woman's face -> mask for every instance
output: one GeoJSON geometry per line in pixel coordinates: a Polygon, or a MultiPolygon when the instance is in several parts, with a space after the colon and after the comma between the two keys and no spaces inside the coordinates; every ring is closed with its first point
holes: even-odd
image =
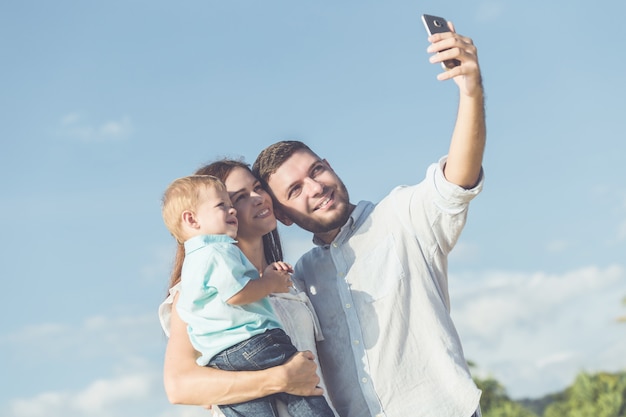
{"type": "Polygon", "coordinates": [[[259,238],[275,229],[277,225],[277,223],[273,210],[272,200],[268,193],[264,190],[259,181],[247,170],[236,166],[230,173],[224,182],[234,207],[237,211],[237,217],[239,225],[237,239],[254,239],[259,238]]]}

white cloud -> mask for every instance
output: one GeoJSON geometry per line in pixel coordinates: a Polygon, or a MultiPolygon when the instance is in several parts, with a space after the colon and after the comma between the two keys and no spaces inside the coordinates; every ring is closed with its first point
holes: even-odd
{"type": "Polygon", "coordinates": [[[46,415],[46,410],[52,410],[63,405],[67,399],[67,395],[59,393],[43,393],[33,398],[23,399],[18,399],[13,401],[11,406],[14,417],[34,417],[46,415]]]}
{"type": "Polygon", "coordinates": [[[75,324],[44,323],[30,326],[0,337],[4,357],[12,363],[8,375],[26,375],[34,380],[33,387],[34,393],[13,397],[0,404],[0,415],[15,417],[85,417],[125,417],[129,416],[190,417],[211,416],[204,408],[169,405],[163,388],[162,369],[165,340],[160,329],[155,311],[138,315],[92,315],[75,324]],[[45,350],[40,344],[45,339],[45,350]]]}
{"type": "Polygon", "coordinates": [[[564,351],[562,352],[557,352],[547,356],[539,359],[535,364],[537,368],[541,369],[552,365],[567,362],[575,358],[577,353],[570,351],[564,351]]]}
{"type": "Polygon", "coordinates": [[[111,317],[113,316],[98,315],[87,317],[77,324],[61,323],[44,323],[26,326],[14,332],[0,336],[0,345],[8,346],[11,352],[6,354],[20,360],[28,357],[30,362],[36,361],[51,362],[86,360],[105,357],[114,358],[118,361],[139,361],[138,357],[146,352],[151,350],[153,346],[146,346],[146,340],[154,340],[155,335],[160,335],[158,320],[155,311],[137,315],[111,317]],[[40,347],[41,340],[46,340],[46,348],[42,351],[40,347]]]}
{"type": "Polygon", "coordinates": [[[79,122],[80,116],[78,113],[73,112],[66,115],[62,118],[61,123],[64,126],[70,126],[75,124],[79,122]]]}
{"type": "Polygon", "coordinates": [[[22,328],[16,332],[7,334],[5,340],[12,343],[18,343],[38,340],[40,338],[55,339],[68,332],[69,328],[67,325],[59,323],[41,323],[34,325],[29,325],[22,328]]]}
{"type": "Polygon", "coordinates": [[[618,325],[615,320],[620,314],[622,297],[626,294],[626,272],[622,266],[615,265],[604,268],[590,267],[559,274],[492,272],[479,276],[451,276],[452,313],[463,342],[466,356],[481,368],[481,373],[490,373],[503,383],[512,397],[537,396],[560,390],[572,382],[577,372],[600,370],[614,371],[626,368],[626,358],[623,354],[626,343],[626,329],[618,325]]]}
{"type": "Polygon", "coordinates": [[[150,314],[143,314],[139,315],[111,317],[103,315],[95,315],[84,318],[81,323],[74,326],[66,323],[44,323],[26,326],[13,333],[9,333],[6,337],[7,340],[14,343],[31,343],[39,339],[43,336],[48,338],[67,337],[72,334],[76,334],[76,338],[82,339],[90,333],[97,334],[101,334],[109,332],[120,332],[124,333],[131,328],[140,328],[155,320],[150,314]]]}
{"type": "Polygon", "coordinates": [[[82,389],[44,392],[31,397],[14,399],[8,405],[8,412],[11,417],[125,417],[133,415],[138,416],[179,417],[211,417],[211,412],[202,407],[173,405],[168,403],[163,390],[161,375],[153,371],[121,374],[108,379],[98,379],[91,382],[82,389]]]}
{"type": "Polygon", "coordinates": [[[60,123],[61,127],[61,134],[76,139],[86,142],[99,142],[125,139],[132,133],[133,127],[130,118],[125,116],[117,120],[109,120],[99,124],[93,125],[87,121],[79,114],[75,112],[63,116],[60,123]]]}
{"type": "Polygon", "coordinates": [[[149,398],[157,398],[162,395],[157,387],[160,382],[160,376],[154,373],[140,373],[123,375],[108,379],[101,379],[94,381],[81,390],[71,391],[45,392],[30,398],[15,399],[11,402],[10,409],[14,417],[35,417],[44,416],[49,417],[62,416],[66,417],[75,416],[127,416],[124,410],[137,404],[146,403],[149,398]]]}
{"type": "Polygon", "coordinates": [[[561,253],[565,252],[569,247],[570,249],[571,244],[569,241],[565,240],[553,240],[546,245],[546,250],[551,253],[561,253]]]}
{"type": "Polygon", "coordinates": [[[72,406],[91,415],[107,408],[117,403],[147,398],[150,392],[151,385],[155,383],[155,378],[151,375],[128,375],[110,380],[97,380],[77,395],[72,401],[72,406]]]}
{"type": "Polygon", "coordinates": [[[456,244],[453,250],[450,255],[450,261],[467,263],[468,262],[474,262],[480,258],[480,250],[478,245],[466,242],[461,241],[456,244]]]}
{"type": "MultiPolygon", "coordinates": [[[[497,378],[514,398],[539,396],[562,389],[572,382],[578,372],[600,370],[614,371],[626,367],[626,325],[617,323],[616,318],[625,314],[622,299],[626,294],[626,271],[623,266],[615,265],[602,268],[590,267],[558,274],[497,271],[476,275],[451,275],[450,282],[453,316],[463,342],[466,356],[480,367],[478,375],[490,374],[497,378]]],[[[164,341],[154,310],[141,315],[92,315],[74,324],[44,323],[0,336],[5,358],[17,366],[9,371],[10,375],[20,375],[24,366],[37,366],[43,372],[67,372],[66,376],[60,376],[53,389],[40,389],[38,396],[11,401],[11,407],[14,417],[60,416],[99,416],[156,415],[162,417],[190,417],[211,415],[206,410],[190,407],[169,406],[163,392],[161,370],[164,341]],[[66,381],[93,381],[81,389],[69,388],[66,381]],[[154,413],[144,411],[154,403],[162,404],[154,413]],[[142,410],[142,414],[129,412],[134,407],[142,410]],[[41,340],[46,340],[46,349],[40,349],[41,340]]]]}

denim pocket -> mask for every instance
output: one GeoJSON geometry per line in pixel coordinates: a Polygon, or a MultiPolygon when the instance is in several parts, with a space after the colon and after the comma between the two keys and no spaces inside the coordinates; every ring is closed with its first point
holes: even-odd
{"type": "Polygon", "coordinates": [[[255,336],[221,352],[211,361],[211,365],[221,369],[232,370],[260,370],[279,365],[283,363],[297,351],[286,334],[282,329],[272,329],[255,336]]]}

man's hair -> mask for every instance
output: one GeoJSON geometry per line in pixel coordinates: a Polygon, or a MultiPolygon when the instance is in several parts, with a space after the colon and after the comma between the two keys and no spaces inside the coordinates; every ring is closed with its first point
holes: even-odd
{"type": "Polygon", "coordinates": [[[269,190],[267,184],[270,176],[276,172],[280,166],[296,152],[299,151],[305,151],[317,157],[318,157],[307,145],[299,141],[280,141],[264,149],[258,156],[252,167],[252,171],[263,184],[265,188],[269,190]]]}
{"type": "Polygon", "coordinates": [[[226,187],[220,179],[216,177],[208,175],[192,175],[174,180],[167,188],[162,198],[162,214],[165,225],[176,240],[181,244],[185,240],[182,225],[182,213],[187,210],[195,212],[199,203],[200,191],[205,188],[210,187],[217,189],[219,191],[226,191],[226,187]]]}

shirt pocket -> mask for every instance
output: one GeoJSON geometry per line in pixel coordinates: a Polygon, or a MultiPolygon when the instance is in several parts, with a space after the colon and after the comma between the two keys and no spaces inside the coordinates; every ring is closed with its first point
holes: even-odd
{"type": "Polygon", "coordinates": [[[349,280],[353,290],[359,291],[366,302],[375,302],[397,292],[406,275],[402,264],[396,253],[395,246],[395,241],[393,235],[389,234],[370,250],[358,255],[350,272],[349,280]]]}

